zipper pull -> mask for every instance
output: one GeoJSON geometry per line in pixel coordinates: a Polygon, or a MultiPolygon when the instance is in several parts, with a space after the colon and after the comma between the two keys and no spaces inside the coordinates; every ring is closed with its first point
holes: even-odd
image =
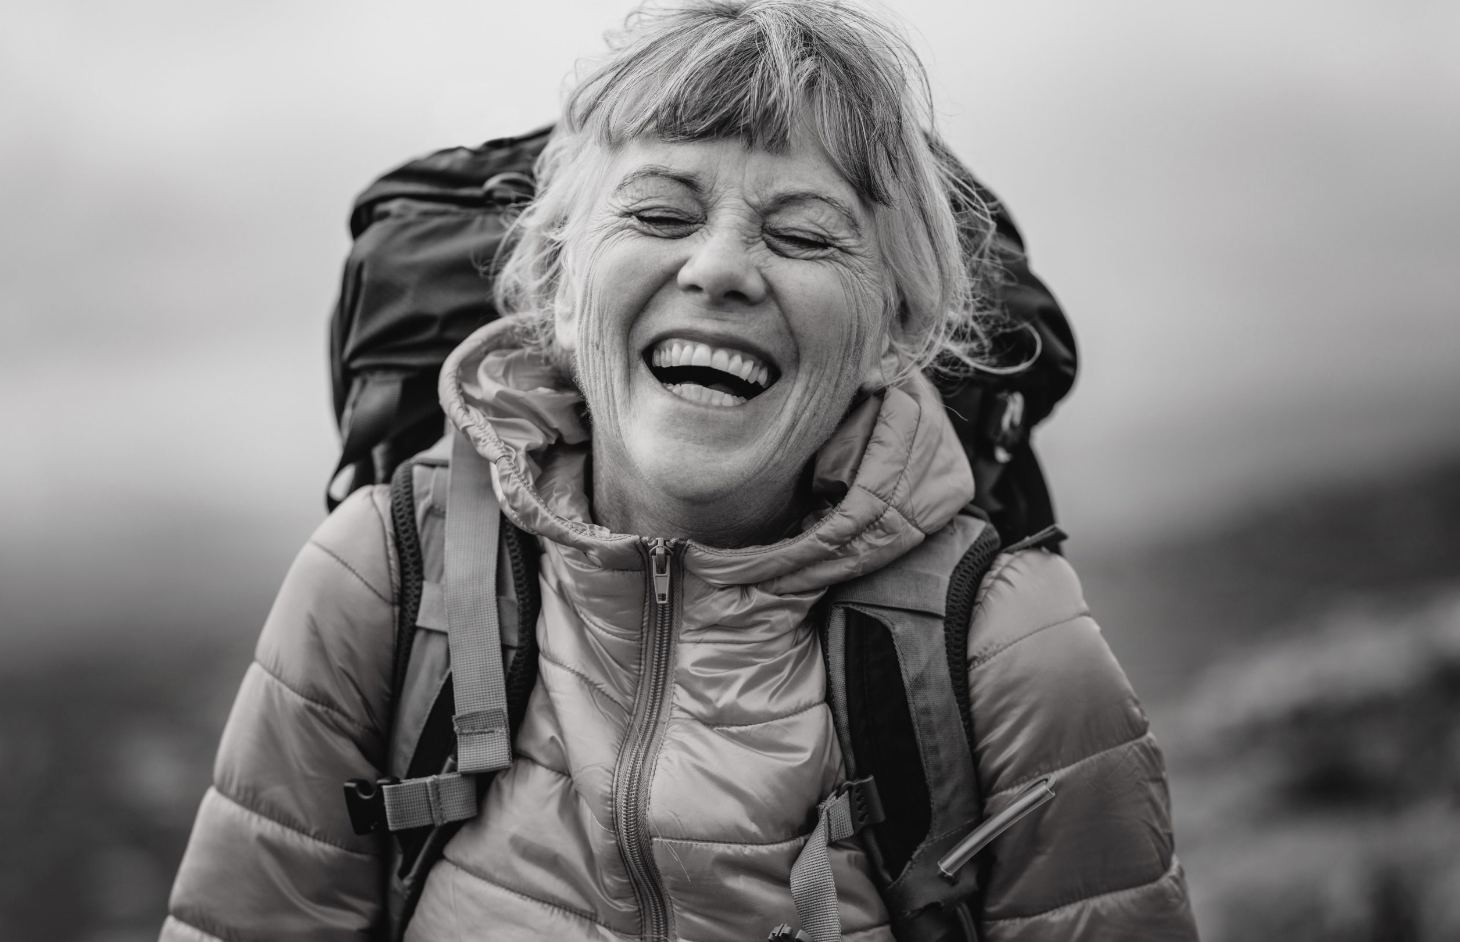
{"type": "Polygon", "coordinates": [[[668,541],[662,538],[656,538],[651,541],[650,548],[650,555],[656,602],[661,605],[668,604],[670,595],[671,551],[668,541]]]}
{"type": "Polygon", "coordinates": [[[938,869],[942,876],[951,881],[956,879],[958,871],[1006,829],[1044,803],[1054,798],[1055,794],[1050,786],[1053,776],[1047,775],[1029,785],[1002,811],[986,819],[942,858],[937,862],[938,869]]]}

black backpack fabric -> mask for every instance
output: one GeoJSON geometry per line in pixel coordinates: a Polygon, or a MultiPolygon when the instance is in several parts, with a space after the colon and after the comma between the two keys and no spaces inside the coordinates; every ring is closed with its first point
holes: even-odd
{"type": "MultiPolygon", "coordinates": [[[[358,487],[389,481],[396,467],[440,438],[444,420],[436,395],[437,374],[447,354],[474,330],[498,316],[492,300],[491,275],[507,234],[510,211],[534,194],[533,166],[551,134],[550,126],[519,137],[495,139],[479,146],[446,149],[408,163],[384,175],[358,196],[350,217],[351,247],[330,329],[330,360],[335,414],[342,438],[341,454],[325,496],[329,509],[358,487]]],[[[970,457],[976,481],[975,502],[1007,542],[1018,541],[1055,523],[1053,504],[1029,434],[1072,388],[1078,364],[1074,335],[1057,301],[1030,269],[1019,232],[1005,208],[968,173],[966,179],[995,209],[997,243],[1007,276],[998,298],[1006,323],[995,339],[994,360],[1001,365],[1029,364],[1013,374],[982,373],[941,387],[950,417],[970,457]]]]}
{"type": "Polygon", "coordinates": [[[509,210],[533,196],[532,166],[549,138],[549,127],[519,137],[496,139],[474,148],[450,148],[410,162],[382,176],[356,198],[349,222],[353,246],[346,262],[339,297],[331,322],[329,348],[334,410],[342,438],[341,454],[325,497],[330,510],[357,487],[388,482],[397,466],[441,438],[444,418],[435,391],[437,376],[447,354],[473,331],[498,316],[492,299],[491,272],[507,231],[509,210]]]}

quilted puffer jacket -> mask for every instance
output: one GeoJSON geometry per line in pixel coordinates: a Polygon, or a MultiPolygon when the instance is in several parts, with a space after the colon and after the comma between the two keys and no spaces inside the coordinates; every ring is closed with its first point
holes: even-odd
{"type": "MultiPolygon", "coordinates": [[[[816,460],[818,506],[800,534],[772,545],[727,551],[680,542],[673,562],[683,606],[671,625],[649,620],[646,536],[615,534],[591,522],[584,481],[590,444],[577,393],[513,343],[511,324],[498,323],[471,337],[448,361],[441,386],[448,415],[490,461],[505,512],[541,542],[540,673],[508,767],[485,792],[481,814],[458,831],[429,877],[407,936],[409,940],[694,940],[698,942],[760,942],[777,923],[797,924],[788,877],[821,800],[844,778],[817,639],[805,616],[829,585],[886,565],[949,521],[972,496],[972,475],[935,392],[920,378],[867,400],[852,413],[816,460]]],[[[383,839],[353,835],[340,793],[344,779],[377,776],[385,764],[396,586],[387,490],[358,491],[321,526],[286,577],[224,734],[215,770],[172,894],[163,940],[357,940],[371,937],[382,920],[383,839]]],[[[988,940],[1194,940],[1183,875],[1173,852],[1164,769],[1141,708],[1086,610],[1076,577],[1060,556],[1031,551],[1000,557],[979,592],[968,653],[979,772],[992,811],[1036,777],[1052,774],[1058,797],[1009,830],[991,846],[981,919],[988,940]]],[[[889,942],[888,916],[855,840],[830,851],[845,937],[858,942],[889,942]]]]}

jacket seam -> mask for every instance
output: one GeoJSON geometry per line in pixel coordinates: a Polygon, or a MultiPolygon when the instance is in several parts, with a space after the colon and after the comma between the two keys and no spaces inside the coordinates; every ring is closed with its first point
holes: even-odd
{"type": "Polygon", "coordinates": [[[305,694],[291,685],[272,669],[256,657],[254,662],[264,675],[296,698],[321,710],[356,730],[368,735],[374,732],[367,724],[353,718],[341,708],[327,702],[305,694]]]}
{"type": "Polygon", "coordinates": [[[236,935],[229,931],[224,931],[216,927],[207,927],[201,926],[170,911],[168,918],[209,939],[215,939],[219,942],[244,942],[244,937],[236,935]]]}
{"type": "Polygon", "coordinates": [[[810,834],[800,834],[788,838],[769,841],[733,841],[702,839],[686,837],[671,837],[655,835],[651,839],[656,842],[696,845],[701,846],[744,847],[769,847],[800,842],[804,843],[809,838],[810,834]]]}
{"type": "Polygon", "coordinates": [[[323,544],[312,538],[308,544],[323,552],[356,578],[372,595],[393,608],[394,604],[393,600],[384,595],[366,579],[363,575],[336,553],[323,544]]]}
{"type": "MultiPolygon", "coordinates": [[[[854,482],[851,487],[862,491],[872,496],[882,504],[882,510],[863,527],[860,532],[847,542],[847,546],[860,540],[865,543],[870,541],[869,531],[881,524],[882,520],[890,514],[894,514],[914,529],[926,537],[928,532],[894,506],[892,501],[868,487],[854,482]]],[[[902,473],[894,484],[894,490],[906,473],[905,467],[902,473]]]]}
{"type": "Polygon", "coordinates": [[[1102,900],[1119,898],[1137,894],[1163,882],[1179,872],[1179,861],[1173,853],[1167,864],[1156,878],[1137,885],[1085,896],[1057,904],[1050,908],[1033,914],[985,919],[987,923],[999,923],[1006,924],[1022,922],[1050,917],[1065,910],[1102,900]]]}
{"type": "MultiPolygon", "coordinates": [[[[909,463],[908,459],[913,449],[917,430],[922,425],[923,413],[922,404],[915,398],[911,399],[917,410],[917,416],[914,422],[914,434],[907,437],[907,446],[899,462],[900,470],[890,489],[890,495],[885,497],[876,491],[857,482],[854,475],[852,486],[860,488],[884,503],[885,509],[872,523],[877,524],[890,511],[894,509],[894,498],[907,478],[909,463]]],[[[898,515],[916,530],[927,535],[926,531],[899,510],[898,515]]],[[[880,416],[876,426],[881,426],[880,416]]]]}
{"type": "Polygon", "coordinates": [[[1009,793],[1019,791],[1031,783],[1043,777],[1067,772],[1077,766],[1097,760],[1119,750],[1155,740],[1147,727],[1140,735],[1098,750],[1066,764],[1037,771],[1028,775],[1012,785],[1005,786],[985,796],[985,802],[1009,793]]]}
{"type": "Polygon", "coordinates": [[[314,842],[367,860],[377,860],[377,855],[358,850],[308,832],[292,824],[287,823],[265,813],[223,790],[216,781],[213,786],[213,791],[221,798],[247,813],[287,831],[314,842]]]}
{"type": "Polygon", "coordinates": [[[1014,562],[1019,554],[1000,554],[995,560],[979,586],[975,596],[975,602],[973,614],[974,619],[981,612],[991,587],[1014,562]]]}
{"type": "Polygon", "coordinates": [[[825,701],[818,701],[809,705],[790,712],[763,720],[745,723],[711,723],[700,721],[688,713],[691,719],[695,719],[705,727],[712,730],[727,729],[741,729],[765,725],[813,711],[825,705],[825,701]]]}
{"type": "Polygon", "coordinates": [[[467,875],[499,890],[535,904],[572,916],[620,935],[619,930],[588,913],[566,905],[542,899],[494,880],[477,871],[447,857],[443,858],[447,864],[467,875]]]}
{"type": "Polygon", "coordinates": [[[620,709],[628,710],[628,707],[613,696],[598,682],[582,671],[558,660],[550,656],[540,648],[538,656],[540,660],[550,663],[574,677],[609,700],[612,704],[620,709]]]}
{"type": "Polygon", "coordinates": [[[1089,617],[1090,613],[1087,607],[1071,615],[1053,622],[1045,624],[971,659],[969,665],[969,670],[978,669],[1009,649],[1026,640],[1049,629],[1060,627],[1074,622],[1082,618],[1089,617]]]}
{"type": "MultiPolygon", "coordinates": [[[[893,499],[865,485],[854,482],[850,487],[858,489],[872,496],[882,505],[883,509],[858,536],[862,536],[872,526],[877,524],[890,512],[895,510],[893,499]]],[[[903,469],[892,483],[892,492],[895,494],[899,485],[903,482],[906,474],[905,464],[903,469]]],[[[912,523],[914,528],[922,533],[922,528],[912,523]]],[[[899,516],[906,520],[906,517],[899,512],[899,516]]]]}
{"type": "Polygon", "coordinates": [[[548,765],[524,753],[519,752],[514,754],[516,758],[563,778],[571,782],[572,778],[571,773],[556,768],[548,765]]]}
{"type": "MultiPolygon", "coordinates": [[[[371,503],[381,527],[381,537],[386,552],[388,567],[388,576],[391,588],[391,603],[393,608],[400,593],[400,587],[397,583],[397,574],[401,572],[394,540],[394,527],[372,495],[371,503]]],[[[388,489],[386,499],[388,504],[390,499],[388,489]]]]}
{"type": "MultiPolygon", "coordinates": [[[[874,932],[880,929],[890,929],[891,922],[884,922],[858,929],[852,930],[844,930],[842,934],[843,939],[850,939],[855,936],[862,936],[866,934],[874,932]]],[[[680,936],[680,942],[699,942],[688,937],[680,936]]]]}

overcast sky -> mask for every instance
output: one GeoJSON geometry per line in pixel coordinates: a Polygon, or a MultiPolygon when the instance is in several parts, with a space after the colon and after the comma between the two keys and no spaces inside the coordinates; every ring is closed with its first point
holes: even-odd
{"type": "MultiPolygon", "coordinates": [[[[1423,0],[1182,3],[1161,0],[941,2],[895,3],[928,59],[945,131],[965,160],[1004,197],[1026,234],[1035,267],[1067,307],[1083,347],[1082,379],[1040,438],[1068,529],[1097,544],[1177,528],[1310,481],[1353,475],[1460,449],[1460,3],[1423,0]]],[[[563,78],[629,6],[613,2],[239,2],[11,0],[0,36],[0,433],[8,460],[0,463],[0,554],[11,589],[65,560],[89,559],[97,587],[166,565],[154,558],[114,562],[140,527],[162,546],[236,540],[275,548],[300,541],[320,516],[320,491],[335,448],[325,377],[324,328],[347,244],[345,221],[352,195],[378,173],[419,152],[525,130],[553,119],[563,78]]]]}

